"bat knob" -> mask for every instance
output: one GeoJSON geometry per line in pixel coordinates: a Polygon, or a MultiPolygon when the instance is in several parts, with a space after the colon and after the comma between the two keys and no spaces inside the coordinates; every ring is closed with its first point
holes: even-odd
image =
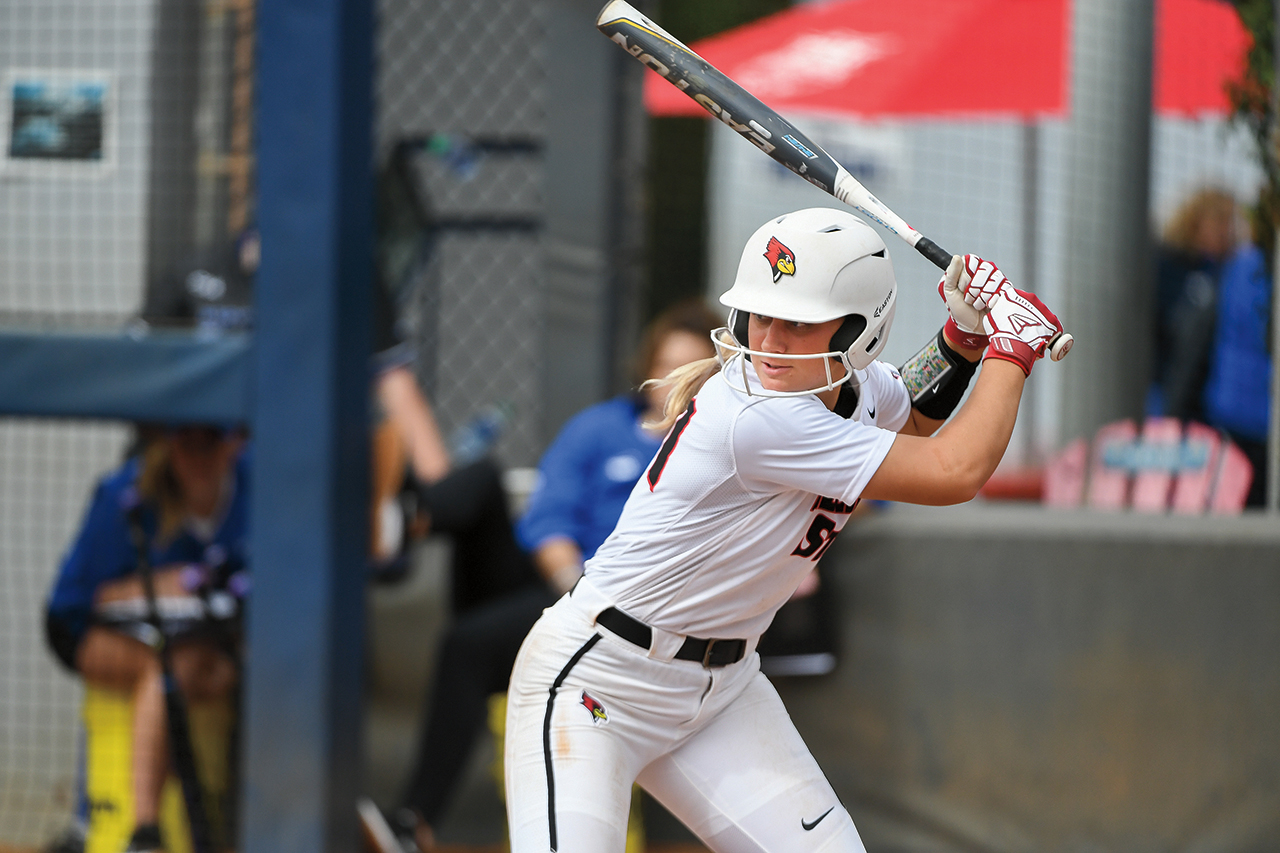
{"type": "Polygon", "coordinates": [[[1057,335],[1050,344],[1049,353],[1052,360],[1056,362],[1062,360],[1067,354],[1073,346],[1074,338],[1070,333],[1062,332],[1057,335]]]}

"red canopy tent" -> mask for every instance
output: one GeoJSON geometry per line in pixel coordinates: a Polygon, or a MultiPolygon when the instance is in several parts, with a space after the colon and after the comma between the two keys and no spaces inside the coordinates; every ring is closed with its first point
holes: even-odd
{"type": "MultiPolygon", "coordinates": [[[[794,112],[850,117],[953,118],[1058,116],[1066,113],[1069,104],[1071,4],[1068,0],[833,0],[802,4],[690,45],[694,51],[783,115],[794,112]]],[[[1156,0],[1154,107],[1163,114],[1195,115],[1227,112],[1224,81],[1239,78],[1249,38],[1232,6],[1223,0],[1156,0]]],[[[645,106],[656,116],[704,115],[702,108],[656,75],[646,75],[645,106]]]]}

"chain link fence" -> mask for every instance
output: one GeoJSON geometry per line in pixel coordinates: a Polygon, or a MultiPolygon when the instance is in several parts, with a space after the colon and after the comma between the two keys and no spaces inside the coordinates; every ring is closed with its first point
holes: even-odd
{"type": "MultiPolygon", "coordinates": [[[[155,167],[150,148],[152,60],[160,26],[152,3],[81,0],[13,0],[0,5],[0,78],[4,136],[0,149],[0,326],[25,330],[74,327],[84,329],[118,328],[140,310],[145,286],[147,263],[148,182],[155,167]]],[[[75,810],[81,683],[58,666],[44,643],[43,606],[58,563],[73,536],[96,477],[118,463],[131,434],[126,424],[0,417],[0,844],[35,845],[69,823],[75,810]]]]}
{"type": "MultiPolygon", "coordinates": [[[[0,170],[0,327],[23,331],[76,328],[94,332],[190,325],[210,316],[209,334],[229,315],[242,326],[247,313],[209,311],[250,305],[251,293],[235,252],[254,223],[252,119],[255,0],[210,0],[186,5],[141,0],[11,0],[0,5],[0,78],[5,135],[0,170]],[[226,289],[211,292],[199,269],[222,281],[226,289]]],[[[508,418],[497,452],[508,465],[533,465],[540,452],[541,238],[546,79],[537,53],[545,31],[542,5],[463,0],[435,3],[386,0],[378,6],[376,164],[384,196],[384,281],[392,288],[404,337],[418,355],[414,366],[447,435],[489,406],[501,406],[508,418]]],[[[0,847],[35,848],[69,825],[76,811],[83,755],[80,681],[58,665],[44,643],[43,607],[60,560],[70,546],[96,479],[119,464],[134,432],[128,423],[0,417],[0,847]]]]}
{"type": "Polygon", "coordinates": [[[418,209],[419,260],[388,280],[399,301],[404,334],[417,351],[417,372],[447,435],[488,406],[501,405],[513,414],[497,449],[506,463],[534,465],[541,450],[538,364],[542,325],[540,234],[546,118],[544,102],[546,81],[538,51],[545,38],[540,4],[451,1],[431,4],[386,0],[379,7],[376,144],[384,181],[392,173],[418,209]]]}

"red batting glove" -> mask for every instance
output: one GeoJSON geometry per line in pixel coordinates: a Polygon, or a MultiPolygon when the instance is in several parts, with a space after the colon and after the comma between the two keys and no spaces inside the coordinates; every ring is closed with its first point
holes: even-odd
{"type": "Polygon", "coordinates": [[[1061,321],[1033,294],[1007,286],[994,296],[983,319],[984,327],[991,340],[984,358],[998,358],[1016,363],[1028,377],[1035,360],[1043,356],[1053,338],[1062,331],[1061,321]]]}
{"type": "Polygon", "coordinates": [[[949,316],[944,326],[944,334],[948,340],[966,349],[973,350],[980,350],[988,347],[989,339],[987,335],[961,329],[954,319],[949,316]]]}

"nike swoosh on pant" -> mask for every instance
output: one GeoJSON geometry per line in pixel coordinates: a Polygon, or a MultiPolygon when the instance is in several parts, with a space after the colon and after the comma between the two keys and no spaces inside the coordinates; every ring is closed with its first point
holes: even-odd
{"type": "Polygon", "coordinates": [[[802,818],[802,827],[805,831],[809,831],[813,829],[829,814],[833,811],[834,807],[832,807],[825,812],[811,823],[807,822],[802,818]]]}

